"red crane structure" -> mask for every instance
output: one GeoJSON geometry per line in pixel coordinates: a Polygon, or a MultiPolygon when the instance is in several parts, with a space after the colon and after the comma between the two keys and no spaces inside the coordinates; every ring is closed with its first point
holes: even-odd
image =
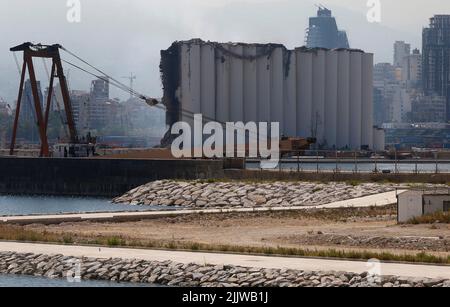
{"type": "Polygon", "coordinates": [[[77,143],[78,139],[69,92],[63,69],[59,50],[63,47],[57,44],[51,45],[33,44],[28,42],[17,46],[10,49],[11,52],[23,52],[23,63],[21,75],[19,91],[16,109],[10,149],[10,155],[14,154],[18,126],[25,76],[28,68],[31,85],[37,124],[39,132],[41,144],[40,157],[49,157],[50,153],[47,135],[47,131],[52,98],[53,94],[53,87],[54,79],[58,77],[61,89],[67,121],[69,129],[69,135],[71,143],[77,143]],[[51,70],[50,81],[45,110],[42,110],[38,89],[35,71],[33,63],[33,58],[47,58],[52,60],[52,66],[51,70]]]}

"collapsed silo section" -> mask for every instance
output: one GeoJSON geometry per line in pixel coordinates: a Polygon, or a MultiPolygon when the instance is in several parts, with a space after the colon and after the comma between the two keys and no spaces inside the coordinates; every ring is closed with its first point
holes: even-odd
{"type": "MultiPolygon", "coordinates": [[[[170,127],[175,123],[181,120],[181,103],[177,94],[181,81],[180,70],[180,54],[181,44],[175,42],[166,50],[161,51],[160,71],[163,90],[163,103],[166,107],[166,125],[170,127]]],[[[171,135],[170,128],[168,130],[160,143],[164,147],[170,146],[175,136],[171,135]]]]}

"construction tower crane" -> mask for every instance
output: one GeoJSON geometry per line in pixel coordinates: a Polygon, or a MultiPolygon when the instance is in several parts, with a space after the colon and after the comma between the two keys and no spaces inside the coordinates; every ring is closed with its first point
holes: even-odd
{"type": "MultiPolygon", "coordinates": [[[[121,78],[128,79],[130,83],[130,88],[133,92],[134,85],[134,81],[136,80],[136,74],[135,76],[132,72],[130,75],[131,76],[123,77],[121,78]]],[[[130,99],[134,98],[133,97],[133,93],[131,91],[130,93],[130,99]]]]}

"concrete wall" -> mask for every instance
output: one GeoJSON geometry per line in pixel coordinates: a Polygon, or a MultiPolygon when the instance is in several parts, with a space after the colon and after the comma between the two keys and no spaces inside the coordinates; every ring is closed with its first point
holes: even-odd
{"type": "Polygon", "coordinates": [[[446,201],[450,202],[450,194],[446,195],[424,195],[423,200],[424,198],[424,214],[431,214],[439,211],[443,211],[444,207],[444,202],[446,201]]]}
{"type": "Polygon", "coordinates": [[[223,177],[223,161],[191,160],[137,160],[115,159],[64,159],[22,158],[0,158],[0,194],[22,194],[100,196],[112,197],[120,195],[131,189],[154,180],[167,179],[195,179],[218,178],[223,177]]]}
{"type": "Polygon", "coordinates": [[[422,200],[423,192],[421,191],[408,191],[403,193],[398,196],[398,220],[400,223],[404,223],[415,217],[422,216],[423,214],[423,198],[422,200]]]}
{"type": "MultiPolygon", "coordinates": [[[[181,108],[192,113],[200,113],[221,122],[233,121],[280,122],[281,133],[287,136],[317,137],[319,143],[329,148],[346,148],[358,149],[363,145],[374,146],[372,109],[373,109],[372,87],[373,55],[357,50],[334,50],[298,48],[294,50],[287,50],[283,45],[267,44],[222,44],[197,40],[177,43],[181,46],[179,61],[180,78],[177,92],[181,108]]],[[[190,122],[189,116],[183,115],[180,109],[179,120],[190,122]]]]}

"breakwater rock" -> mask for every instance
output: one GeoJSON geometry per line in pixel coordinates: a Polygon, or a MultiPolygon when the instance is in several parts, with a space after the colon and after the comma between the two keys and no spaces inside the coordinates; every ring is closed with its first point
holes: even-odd
{"type": "Polygon", "coordinates": [[[135,205],[168,206],[176,206],[184,208],[240,208],[263,207],[288,207],[321,205],[395,190],[392,185],[371,183],[356,185],[332,182],[327,184],[306,182],[281,182],[259,183],[233,182],[217,182],[207,183],[200,181],[193,181],[187,182],[167,180],[162,180],[149,183],[132,190],[112,201],[114,202],[135,205]]]}
{"type": "Polygon", "coordinates": [[[211,265],[185,264],[168,261],[163,262],[138,260],[83,258],[70,257],[61,255],[25,254],[10,252],[0,252],[0,274],[10,274],[40,276],[51,278],[73,278],[78,276],[83,280],[106,280],[120,282],[147,283],[171,286],[200,287],[450,287],[450,280],[388,276],[372,276],[367,273],[358,274],[345,272],[317,272],[307,271],[252,268],[226,265],[215,266],[211,265]]]}

